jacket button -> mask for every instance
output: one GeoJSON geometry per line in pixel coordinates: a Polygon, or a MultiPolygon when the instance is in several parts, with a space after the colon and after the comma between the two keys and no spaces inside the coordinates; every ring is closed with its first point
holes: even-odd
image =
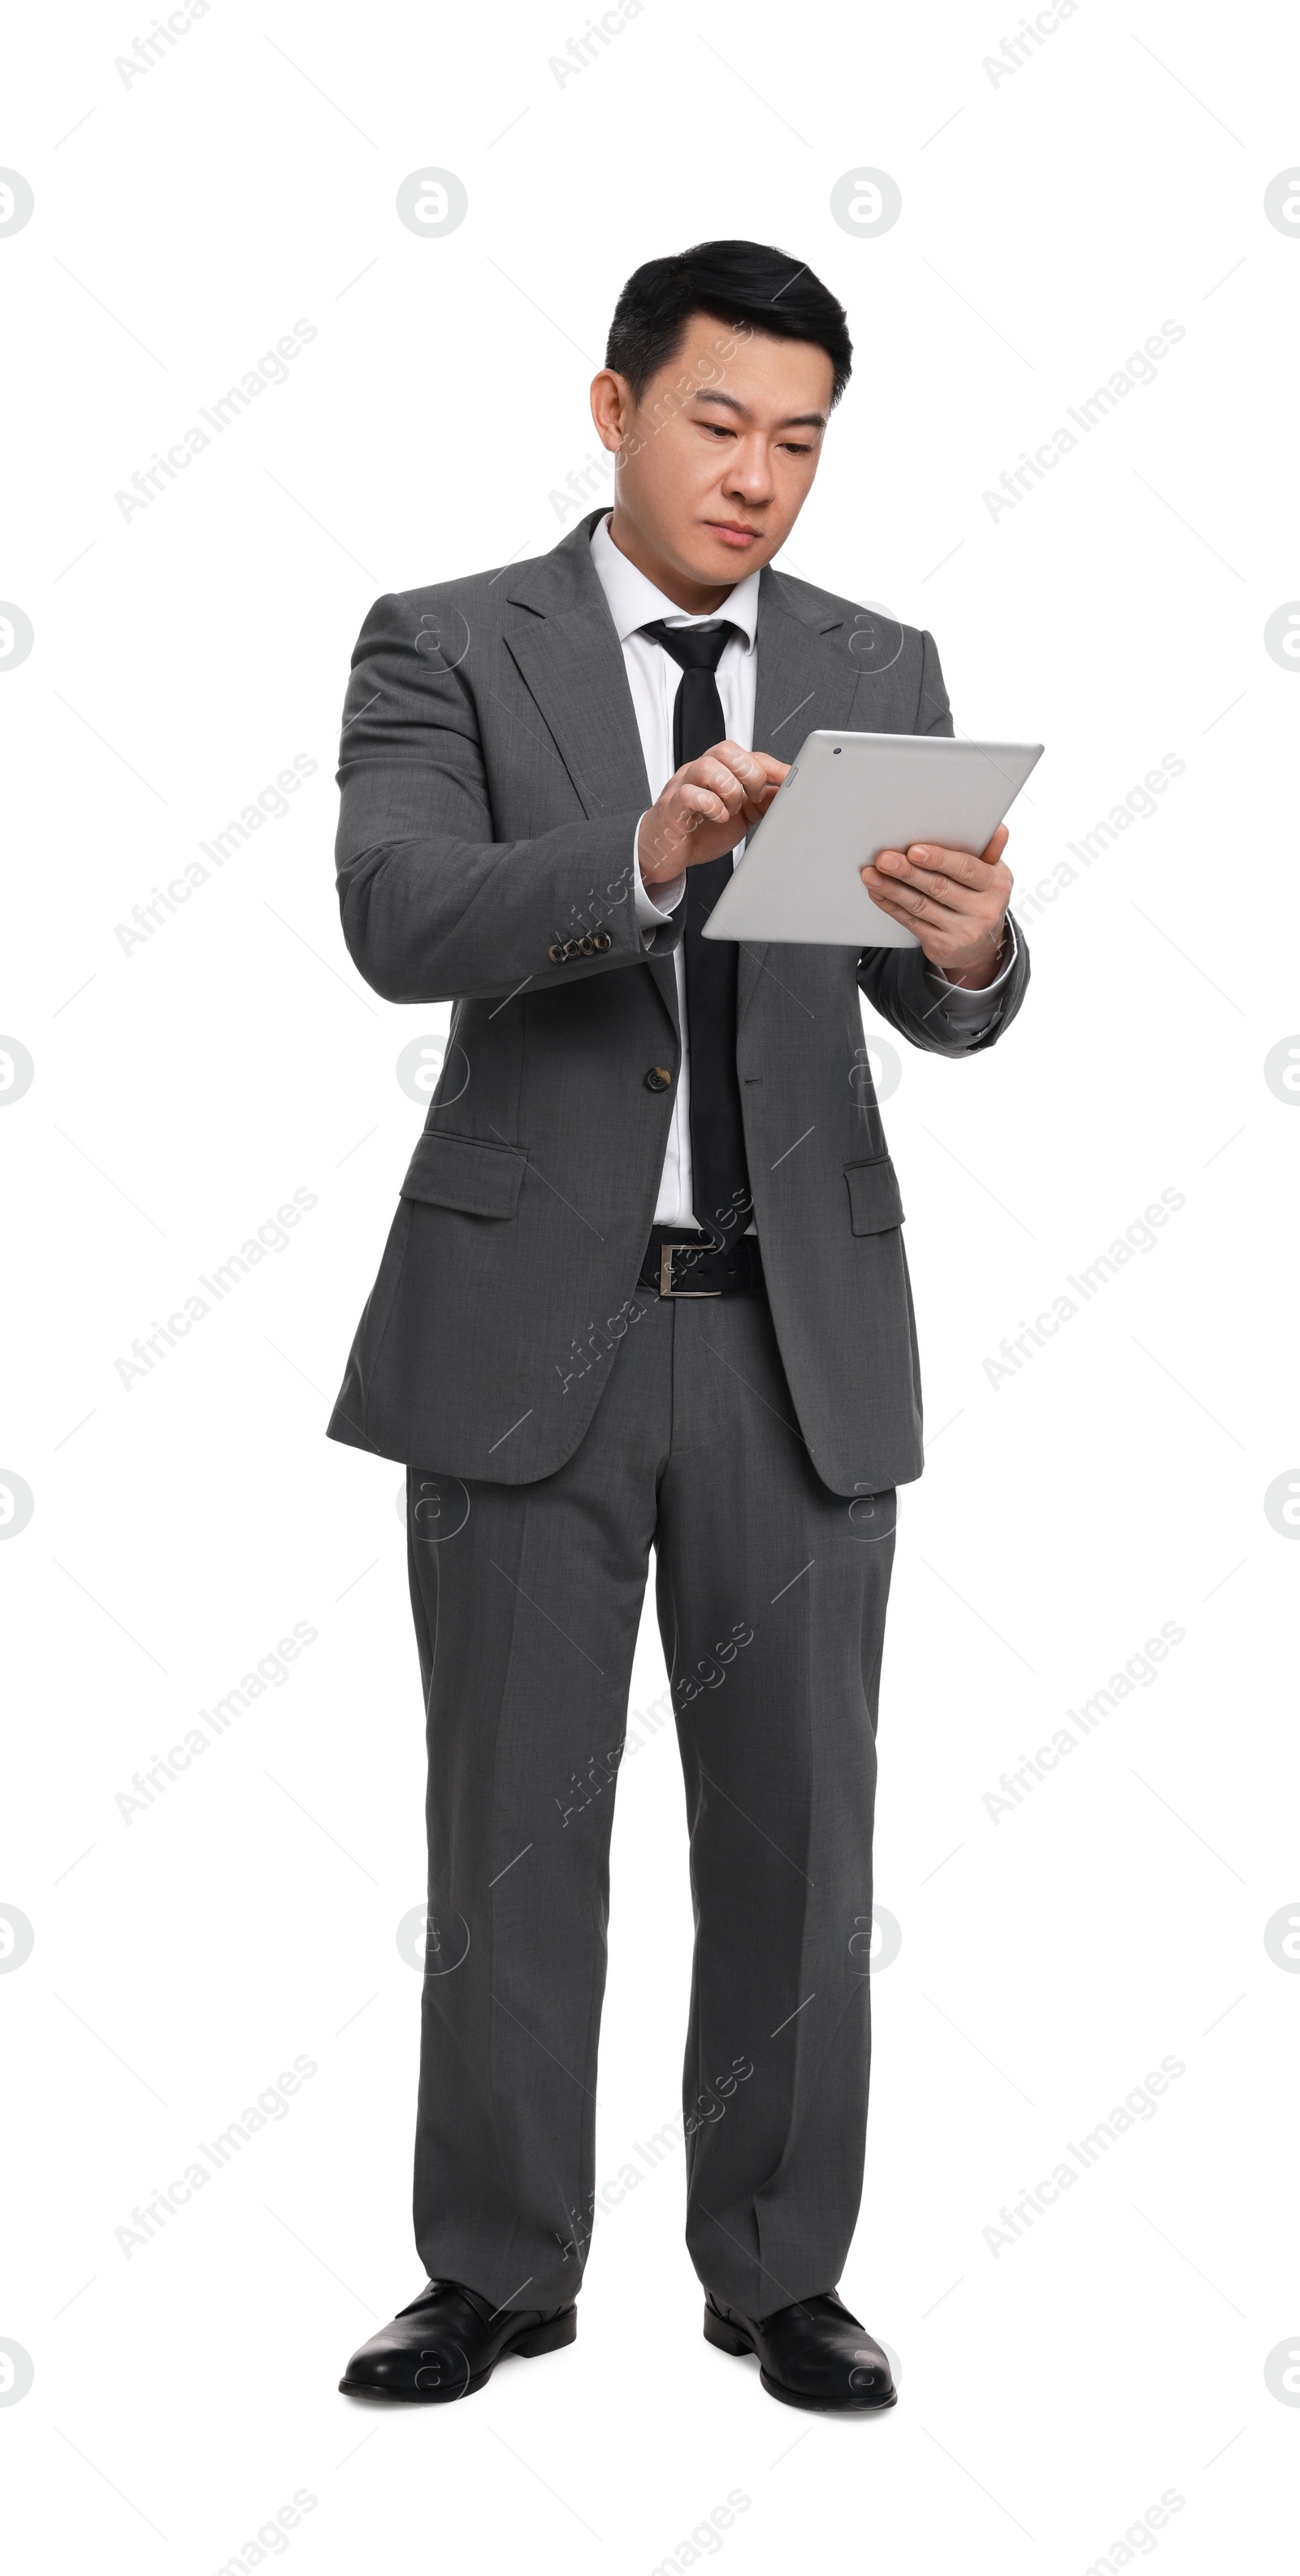
{"type": "Polygon", "coordinates": [[[557,965],[564,961],[564,952],[560,942],[552,942],[549,946],[547,952],[548,958],[552,963],[557,965]]]}
{"type": "Polygon", "coordinates": [[[585,935],[578,941],[579,954],[583,956],[590,956],[596,953],[596,946],[594,938],[590,935],[585,935]]]}
{"type": "Polygon", "coordinates": [[[598,953],[606,953],[612,945],[611,935],[605,930],[599,930],[593,937],[593,946],[598,953]]]}
{"type": "Polygon", "coordinates": [[[668,1070],[660,1066],[652,1066],[644,1076],[645,1087],[656,1093],[660,1093],[670,1088],[672,1076],[668,1070]]]}

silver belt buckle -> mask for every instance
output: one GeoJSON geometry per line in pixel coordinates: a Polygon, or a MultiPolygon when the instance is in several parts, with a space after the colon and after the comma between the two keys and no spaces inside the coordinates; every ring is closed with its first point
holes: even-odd
{"type": "Polygon", "coordinates": [[[659,1293],[665,1297],[717,1297],[722,1295],[722,1290],[692,1290],[674,1286],[672,1278],[673,1255],[678,1252],[704,1251],[707,1247],[683,1243],[679,1244],[666,1244],[661,1246],[659,1293]]]}

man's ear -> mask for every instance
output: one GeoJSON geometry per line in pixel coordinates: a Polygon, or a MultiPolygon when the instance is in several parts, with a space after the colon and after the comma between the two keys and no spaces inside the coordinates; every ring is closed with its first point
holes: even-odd
{"type": "Polygon", "coordinates": [[[635,400],[628,380],[613,369],[601,369],[592,382],[590,398],[593,421],[603,445],[610,453],[616,453],[625,445],[636,408],[635,400]]]}

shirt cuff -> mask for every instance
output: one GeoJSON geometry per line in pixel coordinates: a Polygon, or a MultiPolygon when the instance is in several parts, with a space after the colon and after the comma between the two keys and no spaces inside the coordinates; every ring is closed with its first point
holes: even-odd
{"type": "Polygon", "coordinates": [[[928,989],[942,1003],[944,1016],[953,1028],[965,1035],[976,1034],[991,1025],[1000,1010],[1002,996],[1019,954],[1014,922],[1008,914],[1005,927],[1009,945],[1004,962],[996,977],[986,986],[974,989],[953,985],[938,967],[927,961],[924,970],[928,989]]]}
{"type": "Polygon", "coordinates": [[[656,883],[654,900],[641,877],[639,858],[639,830],[643,816],[638,819],[633,847],[634,903],[637,922],[648,939],[669,922],[684,892],[686,878],[684,869],[677,878],[656,883]]]}

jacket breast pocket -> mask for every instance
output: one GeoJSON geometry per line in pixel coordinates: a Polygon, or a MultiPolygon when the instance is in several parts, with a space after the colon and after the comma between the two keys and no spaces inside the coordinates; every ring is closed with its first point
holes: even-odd
{"type": "Polygon", "coordinates": [[[868,1235],[900,1227],[905,1220],[897,1176],[888,1153],[844,1166],[850,1206],[851,1228],[855,1235],[868,1235]]]}
{"type": "Polygon", "coordinates": [[[526,1159],[524,1151],[504,1144],[430,1130],[420,1138],[401,1188],[401,1197],[486,1218],[509,1219],[516,1214],[526,1159]]]}

